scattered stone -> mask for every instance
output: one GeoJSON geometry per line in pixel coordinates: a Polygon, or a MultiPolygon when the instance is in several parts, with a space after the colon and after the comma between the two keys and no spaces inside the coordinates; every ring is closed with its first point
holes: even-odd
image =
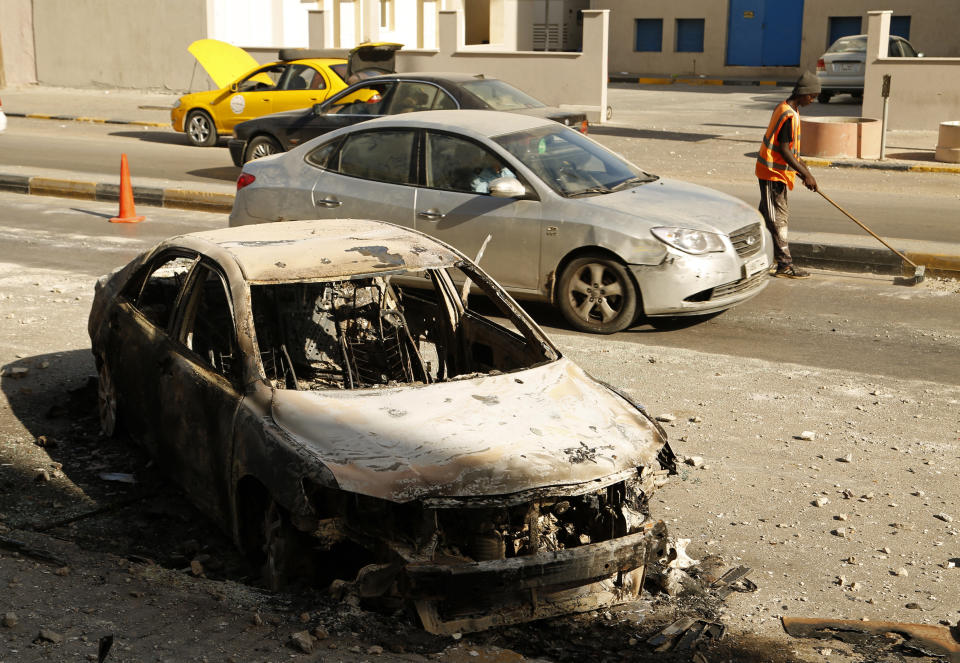
{"type": "Polygon", "coordinates": [[[845,526],[831,531],[831,534],[842,538],[846,538],[848,534],[848,530],[845,526]]]}
{"type": "Polygon", "coordinates": [[[817,507],[822,507],[830,503],[830,500],[826,497],[818,497],[811,503],[817,507]]]}
{"type": "Polygon", "coordinates": [[[329,638],[329,634],[322,626],[317,626],[312,632],[314,637],[319,641],[325,640],[329,638]]]}
{"type": "Polygon", "coordinates": [[[835,520],[842,521],[847,521],[848,519],[848,515],[844,513],[841,513],[834,516],[835,520]]]}
{"type": "Polygon", "coordinates": [[[885,555],[889,555],[893,553],[889,547],[885,547],[881,549],[881,552],[885,554],[885,555]]]}
{"type": "Polygon", "coordinates": [[[676,419],[675,415],[667,413],[668,414],[662,414],[655,417],[656,421],[666,423],[674,422],[676,419]]]}
{"type": "Polygon", "coordinates": [[[895,522],[890,525],[895,529],[907,531],[913,531],[917,527],[912,523],[905,523],[895,522]]]}
{"type": "Polygon", "coordinates": [[[850,584],[850,590],[855,592],[860,590],[863,586],[858,582],[854,582],[850,584]]]}
{"type": "Polygon", "coordinates": [[[35,642],[44,641],[50,642],[56,644],[62,643],[63,639],[62,635],[50,629],[45,628],[41,628],[38,635],[34,640],[35,642]]]}
{"type": "Polygon", "coordinates": [[[14,628],[18,623],[18,618],[15,612],[10,611],[4,614],[2,621],[3,626],[9,628],[14,628]]]}
{"type": "Polygon", "coordinates": [[[1,372],[2,376],[8,377],[14,379],[20,379],[25,377],[29,374],[29,369],[25,367],[14,366],[5,369],[1,372]]]}
{"type": "Polygon", "coordinates": [[[921,608],[920,604],[919,604],[915,602],[910,602],[905,605],[905,608],[910,609],[916,610],[920,610],[921,608]]]}
{"type": "Polygon", "coordinates": [[[43,468],[39,468],[34,471],[36,472],[34,480],[37,482],[47,482],[51,481],[51,473],[47,469],[43,468]]]}
{"type": "Polygon", "coordinates": [[[934,515],[934,517],[945,522],[949,523],[953,521],[953,517],[946,513],[942,512],[934,515]]]}
{"type": "Polygon", "coordinates": [[[295,632],[290,637],[291,644],[304,653],[310,654],[314,649],[316,642],[315,638],[307,631],[295,632]]]}
{"type": "Polygon", "coordinates": [[[848,453],[848,454],[844,456],[837,459],[838,462],[851,463],[852,461],[852,454],[848,453]]]}
{"type": "Polygon", "coordinates": [[[704,463],[703,457],[699,456],[690,456],[685,459],[685,463],[695,468],[699,468],[703,467],[704,463]]]}
{"type": "Polygon", "coordinates": [[[835,579],[834,583],[840,586],[842,586],[846,584],[846,580],[845,576],[839,575],[835,579]]]}
{"type": "Polygon", "coordinates": [[[798,439],[806,441],[812,441],[816,439],[816,433],[813,431],[802,431],[798,437],[798,439]]]}
{"type": "Polygon", "coordinates": [[[703,419],[699,416],[694,416],[688,419],[692,423],[702,423],[703,419]]]}
{"type": "Polygon", "coordinates": [[[308,623],[310,620],[310,614],[307,612],[304,612],[300,613],[299,618],[300,622],[304,623],[308,623]]]}
{"type": "Polygon", "coordinates": [[[199,560],[195,559],[190,562],[190,569],[193,576],[199,577],[203,576],[204,570],[202,563],[199,560]]]}
{"type": "Polygon", "coordinates": [[[55,575],[63,577],[69,575],[71,569],[67,566],[58,568],[54,571],[55,575]]]}
{"type": "Polygon", "coordinates": [[[913,496],[920,497],[924,497],[925,495],[924,491],[920,490],[918,490],[911,493],[913,496]]]}
{"type": "Polygon", "coordinates": [[[956,568],[956,562],[952,560],[949,560],[941,565],[942,568],[949,569],[956,568]]]}
{"type": "Polygon", "coordinates": [[[848,489],[844,489],[846,490],[842,491],[842,496],[846,499],[851,499],[854,497],[854,493],[850,490],[848,489]]]}
{"type": "Polygon", "coordinates": [[[378,655],[382,654],[384,650],[381,646],[377,645],[372,645],[367,650],[367,654],[372,655],[378,655]]]}
{"type": "Polygon", "coordinates": [[[251,620],[254,625],[257,626],[262,626],[264,622],[261,616],[258,612],[255,612],[251,620]]]}
{"type": "Polygon", "coordinates": [[[908,577],[909,574],[906,568],[901,567],[892,572],[891,570],[892,575],[900,577],[908,577]]]}

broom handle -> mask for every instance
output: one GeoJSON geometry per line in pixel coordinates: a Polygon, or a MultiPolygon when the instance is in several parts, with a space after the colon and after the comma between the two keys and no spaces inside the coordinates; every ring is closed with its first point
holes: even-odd
{"type": "Polygon", "coordinates": [[[894,248],[871,230],[865,225],[850,214],[818,188],[818,193],[840,211],[864,230],[905,261],[915,268],[919,266],[894,248]]]}

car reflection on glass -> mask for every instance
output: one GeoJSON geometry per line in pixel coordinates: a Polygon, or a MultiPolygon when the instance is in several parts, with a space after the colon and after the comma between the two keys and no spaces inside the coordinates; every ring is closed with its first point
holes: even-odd
{"type": "Polygon", "coordinates": [[[516,297],[554,303],[576,330],[599,333],[622,331],[643,317],[698,315],[724,310],[759,293],[766,285],[773,247],[757,210],[734,198],[708,188],[659,177],[641,169],[578,132],[548,120],[507,113],[462,110],[424,112],[380,118],[319,137],[291,151],[245,164],[229,224],[239,225],[291,219],[353,217],[375,218],[425,232],[475,257],[486,243],[481,264],[516,297]]]}

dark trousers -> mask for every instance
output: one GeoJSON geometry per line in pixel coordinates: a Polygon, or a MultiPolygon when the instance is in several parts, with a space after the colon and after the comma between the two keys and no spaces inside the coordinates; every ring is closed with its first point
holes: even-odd
{"type": "Polygon", "coordinates": [[[789,216],[787,194],[788,188],[785,182],[758,179],[761,193],[759,210],[765,221],[766,226],[773,238],[774,252],[774,258],[779,268],[792,264],[788,241],[788,220],[789,216]]]}

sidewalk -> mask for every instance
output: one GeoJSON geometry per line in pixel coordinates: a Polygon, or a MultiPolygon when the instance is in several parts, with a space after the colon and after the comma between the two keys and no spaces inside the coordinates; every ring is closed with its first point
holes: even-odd
{"type": "MultiPolygon", "coordinates": [[[[178,98],[179,94],[122,90],[97,90],[32,87],[0,89],[4,112],[10,116],[162,127],[169,126],[169,109],[178,98]]],[[[888,274],[904,274],[902,261],[874,240],[864,236],[791,232],[791,248],[797,263],[816,268],[888,274]]],[[[80,175],[71,171],[4,166],[0,176],[0,191],[111,201],[119,200],[119,177],[114,175],[80,175]]],[[[233,205],[234,186],[225,184],[199,184],[139,178],[133,189],[136,204],[160,206],[228,213],[233,205]]],[[[897,148],[887,150],[890,158],[882,162],[869,160],[805,158],[808,164],[815,167],[846,167],[919,172],[960,172],[960,166],[943,165],[944,169],[921,158],[909,159],[897,156],[926,157],[921,151],[931,138],[928,132],[898,134],[897,148]]],[[[950,243],[914,240],[890,239],[891,243],[913,261],[927,266],[927,275],[960,279],[960,246],[950,243]]],[[[750,85],[748,80],[704,79],[710,85],[750,85]]],[[[773,85],[777,82],[753,81],[754,85],[773,85]]],[[[639,79],[630,74],[630,81],[635,83],[639,79]]],[[[611,82],[620,77],[611,75],[611,82]]]]}

